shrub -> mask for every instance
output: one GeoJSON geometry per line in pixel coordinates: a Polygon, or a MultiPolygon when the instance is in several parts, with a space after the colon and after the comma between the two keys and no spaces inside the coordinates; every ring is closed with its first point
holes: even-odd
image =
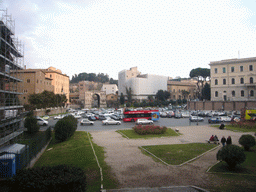
{"type": "Polygon", "coordinates": [[[230,168],[234,168],[237,164],[240,164],[244,162],[246,158],[245,154],[242,148],[239,147],[235,145],[225,145],[227,146],[223,147],[218,151],[217,156],[217,160],[221,160],[226,162],[230,168]]]}
{"type": "Polygon", "coordinates": [[[167,128],[165,126],[163,127],[152,125],[135,125],[137,126],[133,127],[133,130],[137,133],[141,135],[152,134],[164,134],[167,130],[167,128]]]}
{"type": "Polygon", "coordinates": [[[55,192],[60,192],[64,191],[75,192],[86,192],[86,176],[84,171],[80,168],[72,166],[66,165],[58,165],[51,167],[40,167],[25,169],[17,171],[16,175],[12,179],[10,183],[11,192],[17,191],[24,192],[30,191],[55,192]]]}
{"type": "Polygon", "coordinates": [[[54,129],[55,131],[55,139],[59,141],[65,141],[73,135],[77,128],[77,119],[70,115],[71,116],[67,116],[57,122],[54,129]]]}
{"type": "Polygon", "coordinates": [[[33,116],[29,116],[27,117],[26,118],[24,123],[24,127],[27,128],[27,132],[31,134],[35,133],[39,131],[40,127],[37,123],[37,119],[33,116]]]}
{"type": "Polygon", "coordinates": [[[239,140],[239,144],[241,144],[247,152],[248,150],[249,152],[250,147],[253,147],[255,144],[255,139],[252,135],[246,134],[247,135],[242,135],[239,140]]]}

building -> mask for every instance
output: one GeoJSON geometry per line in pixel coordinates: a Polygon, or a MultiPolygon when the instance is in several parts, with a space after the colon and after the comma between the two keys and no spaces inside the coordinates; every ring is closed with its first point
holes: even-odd
{"type": "Polygon", "coordinates": [[[233,59],[210,62],[211,74],[211,101],[256,101],[256,57],[251,58],[233,59]]]}
{"type": "Polygon", "coordinates": [[[115,93],[119,90],[118,89],[116,84],[103,84],[102,89],[101,87],[101,91],[105,91],[106,93],[106,95],[113,94],[117,94],[115,93]]]}
{"type": "Polygon", "coordinates": [[[45,72],[45,77],[52,79],[52,84],[54,87],[53,93],[54,92],[56,94],[62,94],[66,95],[67,101],[68,99],[67,103],[69,103],[69,76],[66,76],[68,75],[62,73],[62,71],[53,67],[51,67],[42,70],[45,72]]]}
{"type": "Polygon", "coordinates": [[[185,99],[187,100],[196,99],[196,91],[197,87],[196,85],[197,81],[193,79],[170,79],[172,80],[168,80],[167,85],[167,89],[169,93],[170,91],[170,99],[172,100],[185,99]]]}
{"type": "Polygon", "coordinates": [[[12,75],[16,75],[18,74],[21,78],[23,82],[23,91],[22,89],[23,95],[19,95],[19,99],[20,101],[23,105],[28,104],[29,104],[28,99],[29,95],[32,94],[36,94],[41,93],[44,91],[48,91],[52,92],[54,91],[54,87],[52,84],[52,79],[49,78],[45,76],[45,72],[43,70],[39,69],[26,69],[22,70],[19,70],[13,73],[15,74],[12,75]]]}
{"type": "Polygon", "coordinates": [[[126,92],[126,88],[131,88],[133,97],[131,98],[139,100],[148,99],[148,96],[155,96],[159,89],[160,90],[167,91],[167,83],[168,77],[158,75],[142,74],[137,70],[137,67],[132,67],[134,68],[130,68],[130,70],[124,70],[118,73],[118,93],[119,97],[123,92],[123,95],[127,95],[126,92]]]}
{"type": "Polygon", "coordinates": [[[23,132],[20,129],[20,123],[23,118],[23,106],[19,101],[18,96],[22,94],[22,87],[20,87],[22,80],[16,71],[24,69],[24,62],[23,58],[24,48],[23,44],[16,38],[14,36],[14,20],[12,20],[11,16],[7,14],[7,10],[3,11],[1,9],[0,28],[1,32],[0,35],[1,39],[0,48],[1,46],[0,55],[0,146],[8,144],[23,132]],[[11,69],[14,73],[9,73],[11,69]]]}

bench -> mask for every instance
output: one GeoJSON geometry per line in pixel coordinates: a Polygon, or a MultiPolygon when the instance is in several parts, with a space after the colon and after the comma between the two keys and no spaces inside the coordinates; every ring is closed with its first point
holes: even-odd
{"type": "Polygon", "coordinates": [[[220,144],[220,141],[214,141],[206,140],[208,143],[213,144],[220,144]]]}

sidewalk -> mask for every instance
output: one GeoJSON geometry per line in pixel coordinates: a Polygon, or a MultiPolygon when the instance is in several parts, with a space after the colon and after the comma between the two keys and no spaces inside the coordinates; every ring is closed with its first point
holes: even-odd
{"type": "Polygon", "coordinates": [[[146,145],[179,144],[186,143],[193,143],[197,142],[204,143],[208,140],[211,135],[216,135],[220,138],[223,136],[231,136],[234,144],[238,144],[238,140],[243,133],[233,132],[226,130],[220,130],[220,129],[208,126],[189,126],[187,127],[179,127],[179,132],[183,135],[175,137],[167,137],[148,139],[127,139],[114,131],[94,131],[90,132],[93,138],[94,143],[105,148],[106,156],[106,161],[109,166],[111,166],[113,172],[116,176],[120,184],[119,188],[125,189],[150,187],[150,188],[166,186],[195,186],[207,189],[211,183],[211,185],[219,181],[214,179],[214,176],[206,173],[206,170],[217,162],[216,157],[217,149],[208,153],[196,160],[180,167],[172,166],[167,166],[154,161],[151,157],[144,155],[138,147],[146,145]]]}

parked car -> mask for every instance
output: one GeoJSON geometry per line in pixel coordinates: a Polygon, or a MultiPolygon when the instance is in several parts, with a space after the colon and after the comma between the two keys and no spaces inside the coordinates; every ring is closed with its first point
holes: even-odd
{"type": "Polygon", "coordinates": [[[111,125],[115,124],[116,125],[120,125],[121,123],[121,121],[117,121],[113,119],[109,118],[110,119],[103,120],[102,123],[104,125],[111,125]]]}
{"type": "Polygon", "coordinates": [[[153,121],[152,120],[144,119],[137,119],[136,122],[137,125],[148,124],[153,124],[153,121]]]}
{"type": "Polygon", "coordinates": [[[179,112],[175,112],[174,118],[182,118],[182,114],[179,112]]]}
{"type": "Polygon", "coordinates": [[[91,121],[87,119],[83,119],[80,121],[80,125],[94,125],[94,122],[91,121]]]}
{"type": "Polygon", "coordinates": [[[208,119],[208,123],[211,123],[209,124],[214,123],[221,123],[221,121],[222,123],[221,118],[217,117],[213,117],[213,118],[208,119]]]}
{"type": "Polygon", "coordinates": [[[63,118],[65,116],[61,115],[56,115],[58,116],[54,116],[54,120],[58,120],[63,118]]]}
{"type": "Polygon", "coordinates": [[[231,117],[227,116],[222,116],[220,117],[221,121],[226,122],[231,122],[232,118],[231,120],[231,117]]]}
{"type": "Polygon", "coordinates": [[[89,115],[88,120],[92,121],[96,121],[96,120],[95,116],[90,116],[89,115]]]}
{"type": "Polygon", "coordinates": [[[37,121],[37,124],[41,126],[47,126],[48,125],[48,121],[43,119],[40,117],[36,117],[37,121]]]}
{"type": "Polygon", "coordinates": [[[204,121],[204,118],[197,116],[190,116],[189,120],[192,122],[200,122],[204,121]]]}
{"type": "Polygon", "coordinates": [[[48,115],[46,115],[42,117],[42,119],[47,120],[50,118],[48,115]]]}
{"type": "Polygon", "coordinates": [[[174,111],[170,111],[167,113],[167,117],[170,118],[174,117],[175,115],[174,111]]]}

